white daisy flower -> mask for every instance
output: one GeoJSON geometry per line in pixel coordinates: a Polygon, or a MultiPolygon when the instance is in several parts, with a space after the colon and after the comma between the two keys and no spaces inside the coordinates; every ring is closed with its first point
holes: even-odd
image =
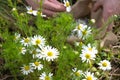
{"type": "Polygon", "coordinates": [[[42,70],[41,69],[43,68],[43,64],[42,66],[41,62],[36,61],[33,63],[31,63],[31,67],[32,65],[34,69],[42,70]]]}
{"type": "Polygon", "coordinates": [[[77,27],[76,25],[76,30],[81,30],[82,31],[86,29],[87,27],[87,25],[83,24],[80,23],[77,27]]]}
{"type": "Polygon", "coordinates": [[[80,56],[82,60],[82,62],[86,62],[85,61],[88,63],[92,62],[91,61],[91,60],[95,60],[96,56],[96,55],[91,53],[87,51],[82,51],[82,55],[81,53],[80,56]]]}
{"type": "Polygon", "coordinates": [[[28,65],[23,65],[25,66],[21,67],[22,69],[21,70],[24,75],[28,75],[29,73],[33,72],[33,70],[32,66],[28,65]]]}
{"type": "Polygon", "coordinates": [[[62,1],[64,2],[64,6],[66,7],[66,11],[68,12],[72,11],[71,10],[70,2],[67,0],[62,1]]]}
{"type": "Polygon", "coordinates": [[[89,27],[85,29],[82,31],[83,36],[83,40],[87,38],[88,38],[88,37],[91,33],[91,28],[89,27]]]}
{"type": "Polygon", "coordinates": [[[36,16],[38,15],[38,11],[37,10],[33,10],[33,15],[36,16]]]}
{"type": "Polygon", "coordinates": [[[106,70],[111,70],[111,65],[109,61],[107,60],[102,60],[104,61],[99,61],[101,62],[97,65],[101,66],[99,68],[105,71],[106,70]]]}
{"type": "Polygon", "coordinates": [[[32,15],[37,16],[38,11],[37,10],[33,10],[32,7],[29,6],[25,8],[27,8],[27,13],[30,14],[34,14],[32,15]]]}
{"type": "Polygon", "coordinates": [[[38,14],[42,15],[40,16],[43,17],[47,17],[47,16],[43,14],[43,13],[39,11],[38,14]]]}
{"type": "Polygon", "coordinates": [[[83,24],[78,24],[80,25],[76,26],[76,28],[72,31],[74,35],[75,35],[79,38],[81,39],[83,35],[83,34],[82,30],[83,32],[87,27],[87,25],[83,24]]]}
{"type": "Polygon", "coordinates": [[[21,35],[19,33],[15,33],[14,40],[16,41],[20,39],[21,35]]]}
{"type": "Polygon", "coordinates": [[[97,54],[98,53],[98,49],[97,51],[96,47],[92,47],[90,43],[86,46],[84,45],[83,45],[82,49],[83,47],[82,51],[85,52],[87,51],[93,54],[97,54]]]}
{"type": "Polygon", "coordinates": [[[43,46],[42,50],[38,49],[36,49],[36,52],[39,54],[36,54],[36,57],[40,59],[44,58],[42,59],[44,60],[45,59],[45,55],[41,53],[44,52],[44,48],[43,46]]]}
{"type": "Polygon", "coordinates": [[[85,79],[82,80],[97,80],[97,79],[94,75],[94,73],[91,73],[87,71],[86,73],[85,71],[84,77],[85,75],[85,79]]]}
{"type": "Polygon", "coordinates": [[[27,46],[27,47],[31,44],[31,40],[28,36],[27,38],[24,38],[20,41],[23,46],[27,46]]]}
{"type": "Polygon", "coordinates": [[[27,13],[29,14],[33,14],[31,15],[37,16],[40,12],[41,17],[46,17],[46,15],[43,15],[42,12],[37,11],[39,10],[33,10],[32,7],[26,7],[27,9],[27,13]]]}
{"type": "Polygon", "coordinates": [[[42,13],[41,12],[41,17],[48,17],[42,13]]]}
{"type": "Polygon", "coordinates": [[[30,55],[31,53],[33,58],[37,58],[37,56],[38,52],[39,54],[38,49],[32,49],[34,50],[30,50],[30,55]]]}
{"type": "Polygon", "coordinates": [[[48,61],[52,61],[57,58],[58,58],[59,54],[59,51],[57,49],[50,46],[48,46],[44,47],[41,51],[42,56],[43,54],[43,59],[46,59],[48,61]]]}
{"type": "Polygon", "coordinates": [[[29,6],[25,8],[27,8],[27,13],[29,14],[33,14],[33,12],[32,7],[29,6]]]}
{"type": "Polygon", "coordinates": [[[33,37],[31,41],[32,45],[36,45],[40,47],[40,48],[44,47],[45,41],[45,40],[42,36],[38,35],[37,35],[33,37]]]}
{"type": "Polygon", "coordinates": [[[48,74],[48,75],[44,72],[40,75],[39,80],[52,80],[52,78],[53,74],[51,73],[48,74]]]}
{"type": "Polygon", "coordinates": [[[76,68],[72,69],[72,70],[74,74],[74,75],[78,77],[82,75],[84,73],[80,70],[77,70],[77,68],[76,68]]]}
{"type": "Polygon", "coordinates": [[[24,55],[26,52],[27,51],[25,47],[21,47],[20,49],[20,53],[22,53],[24,55]]]}
{"type": "Polygon", "coordinates": [[[41,12],[41,17],[48,17],[42,13],[41,12]]]}

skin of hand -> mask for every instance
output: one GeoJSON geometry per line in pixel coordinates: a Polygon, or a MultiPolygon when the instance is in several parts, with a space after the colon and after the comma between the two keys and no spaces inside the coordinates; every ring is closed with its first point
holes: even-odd
{"type": "Polygon", "coordinates": [[[78,0],[72,7],[71,13],[75,19],[78,19],[84,17],[90,13],[90,7],[89,6],[91,2],[91,0],[78,0]]]}
{"type": "MultiPolygon", "coordinates": [[[[115,14],[120,14],[120,0],[97,0],[97,2],[94,4],[93,11],[96,11],[99,10],[101,8],[102,9],[102,20],[100,21],[98,26],[103,26],[101,24],[104,24],[104,22],[106,22],[110,16],[111,17],[112,15],[115,15],[115,14]],[[103,20],[103,21],[102,21],[103,20]]],[[[107,29],[109,31],[112,30],[113,23],[110,24],[107,29]]]]}
{"type": "MultiPolygon", "coordinates": [[[[43,14],[47,15],[47,17],[52,17],[58,13],[60,12],[64,12],[66,9],[64,5],[65,4],[63,4],[56,0],[43,0],[42,11],[43,14]]],[[[27,0],[25,1],[29,4],[28,5],[32,6],[33,9],[38,9],[39,8],[39,4],[40,0],[27,0]]]]}

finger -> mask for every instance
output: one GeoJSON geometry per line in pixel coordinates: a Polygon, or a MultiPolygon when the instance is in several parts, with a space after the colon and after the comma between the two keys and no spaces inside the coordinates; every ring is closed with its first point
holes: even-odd
{"type": "Polygon", "coordinates": [[[36,9],[36,11],[39,7],[39,4],[36,4],[34,0],[27,0],[25,1],[29,4],[28,5],[32,6],[32,9],[36,9]]]}
{"type": "Polygon", "coordinates": [[[58,5],[49,1],[45,1],[43,5],[43,9],[44,7],[45,9],[57,12],[61,12],[66,10],[64,6],[60,5],[58,5]]]}
{"type": "Polygon", "coordinates": [[[99,0],[94,4],[93,8],[93,12],[94,10],[95,12],[100,8],[102,7],[102,2],[103,1],[99,0]]]}
{"type": "Polygon", "coordinates": [[[49,0],[50,2],[60,5],[64,6],[65,5],[56,0],[49,0]]]}
{"type": "Polygon", "coordinates": [[[46,15],[48,16],[46,17],[52,17],[57,13],[52,11],[45,9],[41,12],[46,15]]]}

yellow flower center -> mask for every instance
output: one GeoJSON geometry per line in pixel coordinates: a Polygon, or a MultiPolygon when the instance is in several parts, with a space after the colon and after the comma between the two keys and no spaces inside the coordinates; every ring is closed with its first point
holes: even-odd
{"type": "Polygon", "coordinates": [[[37,45],[41,43],[41,40],[37,39],[39,40],[36,40],[36,43],[37,45]]]}
{"type": "Polygon", "coordinates": [[[80,76],[80,73],[78,72],[75,73],[76,76],[80,76]]]}
{"type": "Polygon", "coordinates": [[[38,13],[37,11],[37,14],[41,14],[43,13],[39,11],[38,13]]]}
{"type": "Polygon", "coordinates": [[[107,65],[106,61],[105,63],[104,61],[102,64],[103,67],[106,67],[107,65]]]}
{"type": "Polygon", "coordinates": [[[84,43],[82,42],[78,43],[81,45],[84,43]]]}
{"type": "Polygon", "coordinates": [[[90,51],[92,51],[92,48],[87,49],[90,51]]]}
{"type": "Polygon", "coordinates": [[[52,55],[53,57],[53,52],[48,52],[47,55],[51,57],[52,55]]]}
{"type": "Polygon", "coordinates": [[[92,58],[90,57],[92,56],[88,53],[86,53],[85,57],[88,59],[92,58]]]}
{"type": "Polygon", "coordinates": [[[25,71],[31,70],[30,69],[30,67],[28,66],[24,66],[25,71]]]}
{"type": "Polygon", "coordinates": [[[50,77],[49,76],[45,76],[45,80],[50,80],[50,77]]]}
{"type": "Polygon", "coordinates": [[[70,3],[68,2],[66,2],[66,7],[69,7],[70,5],[70,3]]]}
{"type": "Polygon", "coordinates": [[[33,12],[33,10],[29,10],[29,12],[33,12]]]}
{"type": "Polygon", "coordinates": [[[34,62],[35,66],[39,66],[41,64],[38,62],[34,62]]]}
{"type": "Polygon", "coordinates": [[[85,80],[93,80],[92,77],[93,76],[87,76],[87,79],[85,80]]]}
{"type": "Polygon", "coordinates": [[[80,25],[77,27],[79,31],[80,29],[81,31],[81,25],[80,25]]]}
{"type": "Polygon", "coordinates": [[[29,38],[25,38],[24,41],[26,43],[28,43],[30,41],[29,38]]]}
{"type": "Polygon", "coordinates": [[[81,32],[84,34],[82,35],[86,35],[87,33],[87,31],[85,30],[81,32]]]}

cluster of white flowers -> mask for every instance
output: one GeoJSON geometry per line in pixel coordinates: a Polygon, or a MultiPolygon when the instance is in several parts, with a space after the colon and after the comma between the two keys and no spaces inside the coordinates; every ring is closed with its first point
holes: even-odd
{"type": "Polygon", "coordinates": [[[26,51],[29,50],[30,53],[31,54],[33,55],[33,58],[38,58],[39,59],[43,58],[44,61],[46,59],[48,61],[52,61],[57,58],[58,58],[59,54],[59,51],[55,48],[51,46],[46,46],[45,44],[45,40],[42,36],[38,35],[33,36],[35,37],[29,37],[21,39],[20,42],[23,46],[24,47],[20,48],[20,52],[23,54],[26,54],[26,51]],[[31,49],[30,50],[26,48],[30,48],[31,47],[33,48],[31,49]]]}
{"type": "MultiPolygon", "coordinates": [[[[98,51],[95,46],[92,46],[92,44],[88,43],[87,46],[83,44],[81,43],[83,42],[75,42],[75,45],[78,46],[81,44],[82,48],[81,52],[80,57],[82,61],[82,62],[86,62],[91,64],[91,61],[95,60],[96,56],[96,55],[98,52],[98,51]]],[[[90,34],[91,34],[91,30],[90,27],[86,26],[88,25],[82,24],[77,25],[79,26],[75,26],[77,27],[73,30],[72,35],[74,35],[78,37],[78,38],[82,40],[87,39],[90,34]]],[[[111,65],[109,61],[105,60],[101,61],[100,61],[99,65],[98,63],[100,69],[105,70],[103,71],[107,70],[110,70],[111,69],[111,65]]],[[[96,22],[94,20],[91,21],[96,22]]]]}
{"type": "MultiPolygon", "coordinates": [[[[79,57],[81,58],[82,62],[86,62],[90,64],[91,67],[93,65],[91,64],[96,58],[96,54],[97,56],[98,52],[97,48],[90,43],[89,43],[86,45],[84,45],[81,41],[79,42],[75,42],[76,47],[77,46],[80,46],[81,44],[82,48],[81,53],[79,57]]],[[[83,24],[78,24],[80,25],[76,26],[77,27],[73,30],[72,35],[77,36],[79,39],[84,40],[88,39],[88,36],[90,36],[91,32],[90,26],[89,28],[87,25],[83,24]]],[[[88,72],[89,71],[84,72],[80,70],[77,70],[77,68],[72,69],[73,73],[71,74],[73,74],[77,77],[80,77],[80,80],[82,75],[83,77],[84,75],[84,79],[81,80],[97,80],[97,79],[98,78],[94,77],[94,73],[88,72]]],[[[98,62],[99,68],[100,69],[104,71],[107,70],[111,70],[111,65],[109,61],[107,60],[103,60],[102,62],[101,60],[99,64],[98,62]]]]}
{"type": "MultiPolygon", "coordinates": [[[[76,78],[80,78],[80,80],[81,80],[82,77],[82,80],[98,80],[94,75],[95,74],[88,71],[83,72],[82,70],[78,70],[77,68],[73,68],[72,71],[73,71],[71,75],[75,77],[76,78]],[[85,79],[83,79],[83,78],[84,78],[85,79]]],[[[111,65],[109,61],[108,60],[104,60],[102,61],[97,65],[101,66],[99,68],[105,71],[106,70],[110,70],[111,69],[111,65]]]]}
{"type": "Polygon", "coordinates": [[[76,28],[72,31],[72,35],[74,35],[80,39],[84,39],[83,40],[87,38],[91,33],[91,28],[84,24],[81,24],[80,22],[80,24],[76,26],[76,28]]]}
{"type": "Polygon", "coordinates": [[[42,16],[40,17],[45,17],[47,16],[42,14],[44,13],[37,11],[39,10],[33,10],[32,7],[28,6],[27,8],[26,6],[27,12],[27,13],[32,15],[37,16],[39,14],[42,16]]]}
{"type": "Polygon", "coordinates": [[[24,75],[27,75],[35,70],[35,69],[40,70],[44,67],[43,66],[41,63],[42,62],[36,61],[33,63],[28,64],[30,65],[23,65],[25,66],[21,67],[22,69],[21,70],[24,75]]]}
{"type": "MultiPolygon", "coordinates": [[[[72,69],[73,72],[72,75],[74,75],[77,78],[79,77],[82,78],[82,80],[97,80],[97,78],[94,76],[94,73],[88,72],[88,71],[84,72],[82,70],[77,70],[77,68],[72,69]]],[[[81,79],[80,80],[81,80],[81,79]]]]}
{"type": "MultiPolygon", "coordinates": [[[[98,49],[97,51],[96,47],[92,47],[91,44],[86,45],[88,46],[83,45],[82,50],[82,54],[81,52],[80,56],[82,60],[82,62],[86,62],[85,61],[88,63],[91,63],[92,60],[95,60],[96,56],[97,52],[98,54],[98,49]]],[[[97,64],[100,66],[99,68],[105,71],[106,70],[110,70],[111,69],[111,65],[109,61],[107,60],[102,60],[104,61],[99,61],[101,62],[97,64]]]]}
{"type": "MultiPolygon", "coordinates": [[[[27,54],[31,55],[30,56],[32,55],[32,62],[28,64],[30,65],[23,65],[23,67],[21,67],[21,70],[24,75],[28,75],[30,73],[35,71],[33,70],[38,70],[38,71],[44,68],[43,66],[44,66],[40,60],[42,59],[43,60],[49,61],[53,61],[59,57],[59,51],[55,48],[51,46],[45,45],[45,38],[41,37],[43,36],[37,35],[36,35],[32,37],[25,37],[21,38],[20,34],[16,33],[15,32],[15,36],[14,38],[15,42],[19,42],[21,45],[20,49],[19,47],[20,53],[20,54],[24,55],[23,56],[27,54]]],[[[48,74],[48,76],[45,72],[41,74],[39,78],[41,80],[51,80],[51,78],[53,74],[51,73],[48,74]]]]}
{"type": "Polygon", "coordinates": [[[72,75],[74,75],[78,77],[80,77],[83,73],[83,71],[81,70],[77,70],[77,68],[74,68],[72,69],[73,73],[72,75]]]}

